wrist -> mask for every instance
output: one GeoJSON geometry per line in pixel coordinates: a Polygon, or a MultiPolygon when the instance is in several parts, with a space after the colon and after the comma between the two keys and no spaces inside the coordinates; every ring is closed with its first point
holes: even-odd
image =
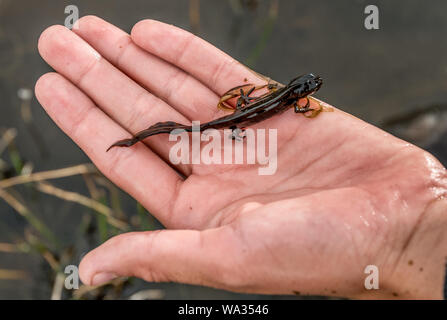
{"type": "Polygon", "coordinates": [[[446,274],[447,250],[447,199],[440,199],[431,203],[423,214],[423,218],[416,228],[406,247],[391,270],[389,274],[385,275],[384,284],[384,288],[387,289],[384,293],[391,298],[412,299],[444,299],[444,287],[446,274]]]}

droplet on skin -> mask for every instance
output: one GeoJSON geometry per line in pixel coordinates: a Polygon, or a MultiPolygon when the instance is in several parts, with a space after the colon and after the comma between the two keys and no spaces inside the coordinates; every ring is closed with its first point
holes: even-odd
{"type": "Polygon", "coordinates": [[[369,227],[370,225],[368,221],[361,215],[359,216],[361,220],[362,220],[365,225],[365,226],[369,227]]]}
{"type": "Polygon", "coordinates": [[[90,49],[92,53],[96,60],[100,60],[101,58],[101,56],[98,51],[97,51],[92,47],[89,46],[90,49]]]}
{"type": "Polygon", "coordinates": [[[432,191],[437,198],[444,198],[447,194],[447,172],[445,168],[430,155],[426,154],[425,156],[427,167],[430,171],[430,176],[431,180],[439,185],[431,188],[432,191]]]}
{"type": "MultiPolygon", "coordinates": [[[[86,43],[84,43],[87,48],[88,48],[87,50],[93,55],[96,60],[100,60],[101,58],[101,57],[100,53],[93,48],[93,47],[86,43]]],[[[78,20],[74,23],[73,28],[73,29],[77,29],[77,31],[80,27],[80,20],[78,20]]]]}

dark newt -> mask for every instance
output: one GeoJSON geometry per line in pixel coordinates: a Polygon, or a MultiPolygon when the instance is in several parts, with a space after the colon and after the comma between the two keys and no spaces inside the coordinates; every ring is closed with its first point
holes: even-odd
{"type": "MultiPolygon", "coordinates": [[[[203,131],[207,129],[219,129],[228,128],[233,130],[232,139],[239,138],[239,133],[246,127],[260,122],[285,111],[292,105],[295,112],[304,114],[310,112],[312,114],[306,116],[312,118],[318,115],[323,110],[323,106],[318,109],[310,108],[310,103],[308,97],[319,90],[323,82],[321,77],[310,74],[306,74],[298,77],[290,81],[287,85],[259,97],[248,97],[254,90],[253,88],[246,93],[241,89],[236,110],[231,114],[202,124],[194,130],[192,126],[180,124],[170,121],[157,123],[146,129],[136,134],[133,138],[121,140],[116,142],[107,149],[107,151],[116,146],[123,147],[129,147],[142,140],[150,136],[165,133],[169,133],[176,129],[182,129],[188,132],[199,129],[203,131]],[[307,102],[304,107],[298,106],[298,99],[307,98],[307,102]]],[[[248,85],[243,85],[229,90],[227,93],[232,90],[242,88],[248,85]]]]}

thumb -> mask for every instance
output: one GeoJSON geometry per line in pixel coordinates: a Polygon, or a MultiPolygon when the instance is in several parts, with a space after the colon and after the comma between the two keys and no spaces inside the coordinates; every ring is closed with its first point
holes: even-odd
{"type": "Polygon", "coordinates": [[[79,269],[82,282],[89,285],[99,285],[121,276],[135,276],[153,282],[178,282],[210,286],[220,288],[228,288],[237,283],[234,271],[240,268],[233,268],[240,256],[238,242],[232,227],[225,226],[202,231],[190,230],[163,230],[147,232],[138,232],[122,234],[111,239],[87,254],[81,262],[79,269]]]}

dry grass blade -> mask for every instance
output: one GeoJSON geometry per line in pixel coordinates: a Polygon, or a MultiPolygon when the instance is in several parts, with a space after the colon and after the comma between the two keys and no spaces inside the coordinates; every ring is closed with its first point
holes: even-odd
{"type": "Polygon", "coordinates": [[[55,256],[42,241],[31,232],[29,230],[25,230],[24,237],[30,247],[41,255],[44,259],[49,265],[51,267],[53,271],[57,272],[60,268],[60,264],[55,256]]]}
{"type": "MultiPolygon", "coordinates": [[[[120,193],[119,189],[112,183],[107,179],[103,176],[97,175],[93,177],[95,182],[99,185],[104,187],[108,189],[110,194],[110,205],[116,214],[117,218],[121,218],[120,219],[125,217],[121,206],[120,193]]],[[[84,175],[85,178],[88,175],[84,175]]]]}
{"type": "Polygon", "coordinates": [[[13,196],[9,193],[1,189],[0,190],[0,197],[2,198],[12,207],[20,214],[23,216],[27,216],[29,213],[30,212],[28,208],[19,201],[13,196]]]}
{"type": "Polygon", "coordinates": [[[147,290],[143,290],[135,293],[131,295],[128,299],[131,300],[159,300],[164,298],[166,293],[162,290],[156,289],[149,289],[147,290]]]}
{"type": "Polygon", "coordinates": [[[61,300],[62,296],[62,294],[65,282],[65,277],[64,273],[60,272],[58,272],[56,276],[52,291],[51,298],[51,300],[61,300]]]}
{"type": "Polygon", "coordinates": [[[0,181],[0,188],[7,188],[15,185],[27,183],[53,179],[83,174],[92,173],[96,173],[98,172],[96,168],[93,164],[81,164],[83,165],[78,165],[61,169],[47,171],[27,174],[18,176],[12,178],[6,179],[0,181]]]}
{"type": "Polygon", "coordinates": [[[86,294],[94,292],[108,285],[112,285],[112,286],[116,287],[123,284],[126,280],[127,282],[127,277],[120,277],[110,281],[97,286],[93,286],[81,285],[78,289],[73,292],[73,298],[76,299],[82,299],[86,294]]]}
{"type": "Polygon", "coordinates": [[[10,128],[5,131],[0,139],[0,156],[3,152],[8,146],[15,138],[17,135],[17,129],[13,128],[10,128]]]}
{"type": "Polygon", "coordinates": [[[189,18],[191,27],[194,34],[198,34],[200,27],[200,0],[190,0],[189,5],[189,18]]]}
{"type": "Polygon", "coordinates": [[[42,192],[52,195],[65,200],[77,203],[92,209],[105,216],[110,224],[117,228],[121,230],[127,230],[127,224],[113,217],[113,211],[108,207],[97,201],[75,192],[67,191],[53,186],[48,183],[40,182],[37,185],[37,189],[42,192]]]}
{"type": "Polygon", "coordinates": [[[1,269],[0,270],[0,280],[20,280],[28,278],[28,274],[24,271],[19,270],[1,269]]]}
{"type": "Polygon", "coordinates": [[[271,0],[267,18],[265,22],[261,36],[257,44],[254,48],[245,62],[248,67],[252,68],[269,42],[270,38],[273,33],[274,27],[278,18],[279,4],[279,0],[271,0]]]}
{"type": "Polygon", "coordinates": [[[54,271],[58,270],[60,268],[60,264],[59,263],[55,257],[50,251],[47,250],[41,253],[42,256],[47,262],[54,271]]]}
{"type": "Polygon", "coordinates": [[[92,198],[93,199],[97,201],[103,196],[104,196],[104,192],[103,191],[98,189],[95,184],[92,177],[89,175],[83,175],[84,180],[91,196],[92,198]]]}
{"type": "Polygon", "coordinates": [[[0,243],[0,252],[7,253],[20,252],[20,249],[16,246],[18,245],[7,243],[0,243]]]}
{"type": "Polygon", "coordinates": [[[56,239],[52,232],[47,228],[45,224],[40,221],[30,210],[10,193],[0,188],[0,198],[2,198],[13,208],[21,215],[28,220],[29,223],[37,230],[49,240],[54,243],[58,243],[56,239]]]}

